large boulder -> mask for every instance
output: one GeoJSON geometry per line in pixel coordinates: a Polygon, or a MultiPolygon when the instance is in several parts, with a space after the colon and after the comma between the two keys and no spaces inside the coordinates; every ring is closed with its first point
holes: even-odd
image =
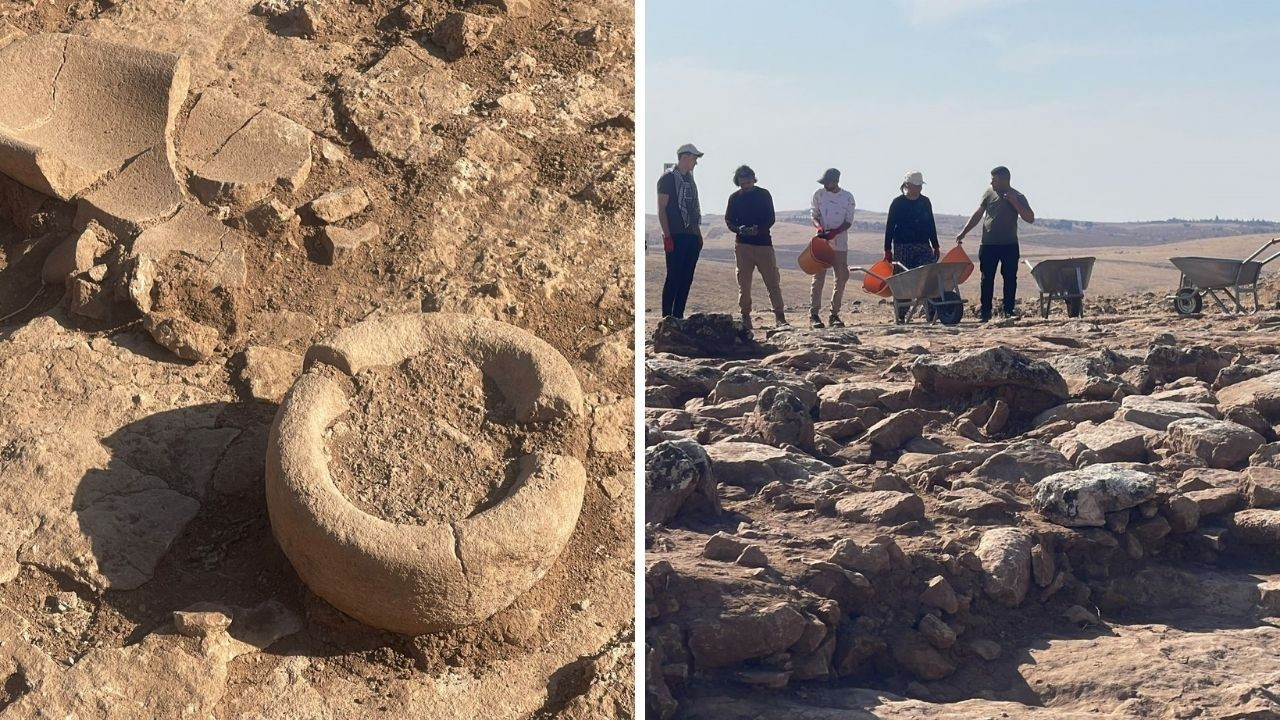
{"type": "Polygon", "coordinates": [[[1273,423],[1280,422],[1280,372],[1273,372],[1262,376],[1246,380],[1218,390],[1217,394],[1220,409],[1224,412],[1236,407],[1251,407],[1257,410],[1273,423]]]}
{"type": "Polygon", "coordinates": [[[762,345],[753,340],[741,323],[728,314],[708,314],[696,313],[684,318],[666,317],[659,322],[653,337],[653,348],[655,352],[668,352],[688,357],[738,358],[763,357],[773,352],[774,348],[762,345]]]}
{"type": "Polygon", "coordinates": [[[1186,418],[1169,423],[1166,447],[1177,452],[1184,452],[1202,459],[1212,468],[1231,468],[1243,464],[1265,441],[1263,437],[1253,430],[1233,422],[1203,418],[1186,418]]]}
{"type": "Polygon", "coordinates": [[[697,669],[702,670],[733,665],[749,659],[765,657],[785,650],[801,639],[808,624],[806,617],[788,603],[780,602],[761,608],[744,608],[702,620],[694,620],[689,627],[689,647],[697,669]]]}
{"type": "Polygon", "coordinates": [[[787,374],[765,368],[744,366],[730,369],[717,382],[708,398],[709,404],[717,404],[745,397],[758,395],[768,387],[775,386],[788,388],[805,404],[806,408],[814,408],[817,404],[817,389],[810,383],[787,374]]]}
{"type": "Polygon", "coordinates": [[[1113,397],[1118,389],[1124,385],[1123,381],[1107,372],[1103,364],[1097,358],[1066,355],[1052,357],[1048,362],[1063,378],[1070,396],[1087,400],[1105,401],[1113,397]]]}
{"type": "Polygon", "coordinates": [[[1047,362],[1036,360],[1012,348],[1002,346],[940,355],[924,355],[917,358],[910,368],[917,386],[926,392],[937,394],[965,394],[978,390],[1011,386],[1036,391],[1064,401],[1069,395],[1065,382],[1060,374],[1047,362]]]}
{"type": "Polygon", "coordinates": [[[1145,364],[1155,382],[1163,384],[1182,377],[1194,377],[1206,382],[1213,382],[1219,372],[1230,364],[1231,357],[1213,348],[1206,346],[1192,346],[1184,348],[1163,344],[1157,344],[1150,349],[1145,359],[1145,364]]]}
{"type": "Polygon", "coordinates": [[[891,525],[924,518],[925,510],[923,501],[917,494],[887,490],[856,492],[845,496],[835,503],[835,511],[842,517],[852,522],[891,525]]]}
{"type": "Polygon", "coordinates": [[[1120,421],[1126,421],[1158,431],[1165,431],[1173,421],[1188,418],[1202,418],[1215,419],[1216,409],[1211,405],[1203,405],[1154,399],[1146,396],[1134,395],[1125,397],[1115,418],[1120,421]]]}
{"type": "Polygon", "coordinates": [[[1069,527],[1100,527],[1105,525],[1105,514],[1131,508],[1155,496],[1157,478],[1150,474],[1114,464],[1097,464],[1082,469],[1055,474],[1045,478],[1035,485],[1032,507],[1054,523],[1069,527]]]}
{"type": "Polygon", "coordinates": [[[1029,439],[1014,443],[990,457],[973,471],[974,476],[994,479],[1006,482],[1022,482],[1033,484],[1050,475],[1070,470],[1074,467],[1061,452],[1041,440],[1029,439]]]}
{"type": "Polygon", "coordinates": [[[645,522],[664,523],[675,517],[683,510],[708,510],[718,514],[720,507],[710,458],[700,445],[690,440],[674,440],[661,442],[647,449],[645,455],[645,522]]]}
{"type": "Polygon", "coordinates": [[[807,481],[811,476],[832,470],[831,466],[807,455],[759,443],[732,441],[723,441],[707,445],[705,449],[711,461],[712,471],[717,482],[749,489],[758,489],[771,482],[780,481],[788,484],[807,481]]]}
{"type": "Polygon", "coordinates": [[[809,407],[788,387],[771,386],[764,389],[756,399],[753,413],[748,417],[745,427],[746,433],[759,435],[767,444],[776,446],[791,445],[811,452],[814,444],[814,424],[809,407]]]}
{"type": "Polygon", "coordinates": [[[1086,451],[1092,453],[1091,461],[1104,463],[1121,462],[1144,462],[1148,459],[1149,449],[1159,438],[1159,433],[1133,423],[1111,420],[1098,425],[1084,423],[1075,429],[1055,438],[1051,443],[1056,448],[1073,464],[1086,451]]]}
{"type": "Polygon", "coordinates": [[[927,424],[931,421],[939,419],[950,419],[948,415],[917,409],[908,409],[893,414],[876,423],[869,428],[862,440],[881,450],[892,451],[897,450],[914,438],[918,438],[927,424]]]}
{"type": "Polygon", "coordinates": [[[1016,607],[1023,601],[1031,583],[1031,555],[1033,540],[1030,534],[1017,528],[998,528],[984,533],[975,552],[981,564],[984,591],[995,601],[1007,607],[1016,607]]]}
{"type": "Polygon", "coordinates": [[[1280,548],[1280,510],[1262,509],[1249,509],[1234,513],[1231,518],[1231,530],[1234,536],[1242,542],[1247,544],[1280,548]]]}
{"type": "Polygon", "coordinates": [[[646,386],[660,386],[664,385],[673,387],[682,395],[704,397],[711,392],[722,375],[723,371],[688,361],[672,358],[652,357],[645,360],[646,386]]]}
{"type": "Polygon", "coordinates": [[[1112,401],[1091,401],[1071,403],[1057,406],[1041,413],[1034,418],[1031,424],[1035,427],[1040,427],[1054,422],[1065,421],[1075,423],[1086,422],[1101,422],[1111,418],[1120,407],[1120,404],[1112,401]]]}

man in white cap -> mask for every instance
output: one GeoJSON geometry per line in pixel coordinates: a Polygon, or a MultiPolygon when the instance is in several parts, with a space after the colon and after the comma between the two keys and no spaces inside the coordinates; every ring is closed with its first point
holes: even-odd
{"type": "Polygon", "coordinates": [[[682,318],[703,241],[700,227],[701,219],[697,188],[691,172],[703,154],[692,144],[684,144],[677,149],[677,165],[662,175],[657,184],[658,216],[663,235],[666,264],[666,274],[662,295],[662,316],[682,318]]]}
{"type": "MultiPolygon", "coordinates": [[[[844,327],[839,315],[844,290],[849,277],[847,254],[848,248],[847,232],[853,221],[855,206],[854,196],[849,192],[839,187],[840,171],[834,168],[827,169],[818,181],[823,187],[814,193],[811,204],[811,218],[820,236],[826,239],[833,249],[835,257],[833,269],[835,276],[835,285],[832,295],[829,322],[832,327],[844,327]]],[[[811,310],[810,323],[812,328],[824,328],[820,316],[822,294],[826,276],[826,269],[813,275],[811,287],[811,310]]]]}

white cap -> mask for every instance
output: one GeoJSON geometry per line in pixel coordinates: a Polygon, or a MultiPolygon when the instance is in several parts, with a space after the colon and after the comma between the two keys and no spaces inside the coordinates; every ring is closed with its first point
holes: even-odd
{"type": "Polygon", "coordinates": [[[911,171],[904,176],[903,183],[918,186],[924,186],[924,182],[922,173],[918,171],[911,171]]]}
{"type": "Polygon", "coordinates": [[[692,143],[686,143],[678,148],[677,152],[677,156],[679,156],[687,153],[692,154],[697,157],[702,157],[704,153],[700,152],[692,143]]]}

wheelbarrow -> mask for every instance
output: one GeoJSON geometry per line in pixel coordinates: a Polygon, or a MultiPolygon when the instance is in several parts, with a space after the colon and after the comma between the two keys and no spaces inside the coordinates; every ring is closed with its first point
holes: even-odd
{"type": "Polygon", "coordinates": [[[1263,266],[1280,257],[1280,251],[1261,260],[1256,259],[1267,249],[1280,242],[1280,238],[1272,238],[1244,260],[1200,257],[1176,257],[1169,259],[1181,272],[1179,288],[1171,297],[1176,312],[1181,315],[1194,315],[1202,311],[1204,297],[1209,296],[1225,314],[1253,314],[1260,310],[1257,288],[1258,279],[1263,266]],[[1240,300],[1247,294],[1252,295],[1252,307],[1246,307],[1240,300]]]}
{"type": "Polygon", "coordinates": [[[1083,316],[1083,303],[1084,293],[1088,287],[1095,260],[1094,256],[1082,258],[1054,259],[1040,261],[1033,265],[1030,261],[1024,260],[1039,288],[1039,313],[1042,318],[1048,318],[1052,301],[1060,300],[1064,301],[1068,318],[1077,318],[1083,316]]]}
{"type": "Polygon", "coordinates": [[[930,323],[938,321],[947,326],[958,324],[963,317],[964,302],[959,293],[960,276],[967,268],[965,264],[953,262],[928,263],[913,269],[908,269],[899,263],[893,263],[894,268],[900,271],[886,277],[871,269],[860,267],[849,267],[851,272],[857,271],[878,281],[887,287],[895,307],[895,324],[906,324],[919,312],[923,311],[930,323]]]}

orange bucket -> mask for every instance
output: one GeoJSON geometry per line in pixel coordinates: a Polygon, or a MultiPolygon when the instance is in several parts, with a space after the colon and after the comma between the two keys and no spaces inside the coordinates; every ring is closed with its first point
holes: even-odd
{"type": "MultiPolygon", "coordinates": [[[[868,293],[884,297],[890,297],[891,293],[888,283],[870,274],[864,274],[863,283],[863,290],[868,293]]],[[[894,268],[890,261],[882,259],[869,268],[870,272],[887,279],[894,274],[894,268]]]]}
{"type": "Polygon", "coordinates": [[[798,263],[801,269],[808,274],[815,275],[831,267],[835,260],[834,251],[825,239],[815,236],[798,258],[798,263]]]}
{"type": "Polygon", "coordinates": [[[972,275],[974,268],[974,264],[965,251],[962,245],[958,244],[939,260],[940,262],[947,263],[964,263],[967,267],[961,273],[958,279],[958,284],[963,283],[972,275]]]}

